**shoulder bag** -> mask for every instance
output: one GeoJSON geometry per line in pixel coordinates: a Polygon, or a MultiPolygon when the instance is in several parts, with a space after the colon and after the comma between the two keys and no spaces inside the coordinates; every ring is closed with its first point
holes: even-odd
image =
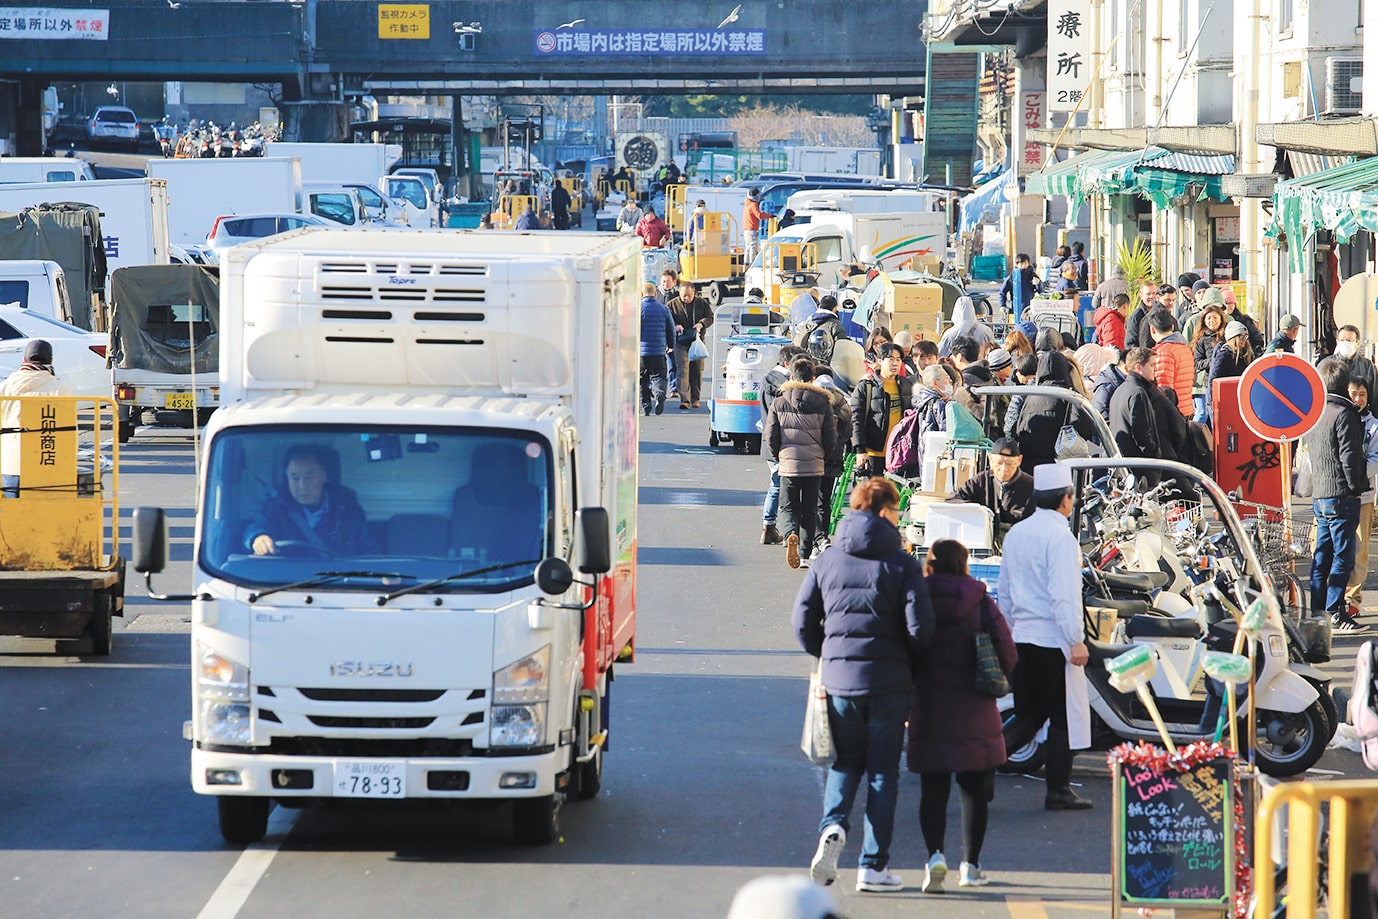
{"type": "Polygon", "coordinates": [[[1064,416],[1064,424],[1060,429],[1055,441],[1055,456],[1058,460],[1089,457],[1091,453],[1090,445],[1086,439],[1079,434],[1071,420],[1072,405],[1068,404],[1064,416]]]}
{"type": "Polygon", "coordinates": [[[810,676],[801,748],[811,763],[820,766],[829,766],[837,759],[829,722],[829,705],[827,692],[821,680],[819,660],[810,676]]]}
{"type": "Polygon", "coordinates": [[[987,623],[988,607],[983,603],[981,615],[981,628],[975,635],[976,667],[975,690],[981,695],[997,698],[1007,695],[1011,690],[1010,683],[1000,664],[987,623]]]}

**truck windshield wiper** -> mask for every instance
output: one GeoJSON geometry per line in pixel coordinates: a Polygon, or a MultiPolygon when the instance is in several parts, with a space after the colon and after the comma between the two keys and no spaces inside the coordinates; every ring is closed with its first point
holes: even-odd
{"type": "Polygon", "coordinates": [[[389,601],[404,595],[427,590],[442,585],[471,578],[479,575],[491,573],[521,566],[533,566],[539,564],[543,559],[533,559],[488,566],[416,584],[378,597],[377,604],[382,607],[389,601]]]}
{"type": "Polygon", "coordinates": [[[280,592],[302,589],[308,589],[338,580],[349,578],[362,578],[383,579],[387,578],[414,579],[413,575],[392,572],[388,573],[365,571],[326,571],[317,573],[310,578],[295,582],[277,586],[261,591],[250,592],[248,602],[253,603],[262,598],[280,592]]]}

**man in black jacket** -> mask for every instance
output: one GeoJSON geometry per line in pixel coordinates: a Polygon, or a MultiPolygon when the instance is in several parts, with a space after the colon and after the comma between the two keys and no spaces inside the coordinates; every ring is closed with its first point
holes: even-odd
{"type": "Polygon", "coordinates": [[[990,467],[970,479],[947,498],[950,503],[980,504],[994,513],[998,540],[1002,539],[1010,527],[1029,516],[1033,511],[1033,476],[1021,470],[1021,451],[1016,438],[1002,438],[994,442],[989,454],[990,467]]]}
{"type": "Polygon", "coordinates": [[[1328,357],[1317,367],[1326,388],[1326,402],[1320,421],[1302,440],[1312,459],[1313,509],[1317,530],[1310,582],[1312,608],[1329,611],[1338,631],[1352,632],[1365,630],[1348,614],[1344,594],[1355,562],[1358,527],[1361,513],[1360,498],[1367,486],[1363,422],[1355,404],[1348,399],[1349,370],[1343,360],[1328,357]]]}
{"type": "MultiPolygon", "coordinates": [[[[762,423],[763,427],[773,403],[784,385],[790,381],[790,366],[793,360],[804,352],[794,345],[785,345],[781,349],[776,366],[769,371],[764,378],[760,396],[762,423]]],[[[780,482],[777,463],[767,456],[767,464],[770,471],[770,482],[763,505],[761,545],[778,545],[785,543],[785,537],[777,527],[780,498],[780,482]]]]}
{"type": "Polygon", "coordinates": [[[1110,428],[1121,453],[1124,457],[1140,457],[1157,458],[1161,456],[1160,442],[1153,400],[1155,354],[1149,348],[1135,347],[1126,355],[1125,364],[1127,372],[1125,380],[1114,392],[1110,401],[1110,428]]]}

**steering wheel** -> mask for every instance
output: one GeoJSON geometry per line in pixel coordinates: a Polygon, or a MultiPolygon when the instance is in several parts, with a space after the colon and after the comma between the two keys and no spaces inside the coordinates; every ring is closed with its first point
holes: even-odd
{"type": "Polygon", "coordinates": [[[290,557],[309,557],[328,558],[334,555],[326,548],[301,540],[274,540],[275,554],[290,557]]]}

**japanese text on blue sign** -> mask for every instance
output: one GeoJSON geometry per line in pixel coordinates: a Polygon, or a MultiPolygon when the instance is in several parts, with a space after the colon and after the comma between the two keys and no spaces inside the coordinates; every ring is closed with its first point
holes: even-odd
{"type": "Polygon", "coordinates": [[[764,29],[744,30],[660,30],[646,29],[620,30],[541,31],[535,32],[535,50],[542,55],[608,55],[658,53],[743,56],[766,54],[766,34],[764,29]]]}
{"type": "Polygon", "coordinates": [[[55,39],[106,40],[108,36],[109,10],[0,7],[0,39],[55,39]]]}

